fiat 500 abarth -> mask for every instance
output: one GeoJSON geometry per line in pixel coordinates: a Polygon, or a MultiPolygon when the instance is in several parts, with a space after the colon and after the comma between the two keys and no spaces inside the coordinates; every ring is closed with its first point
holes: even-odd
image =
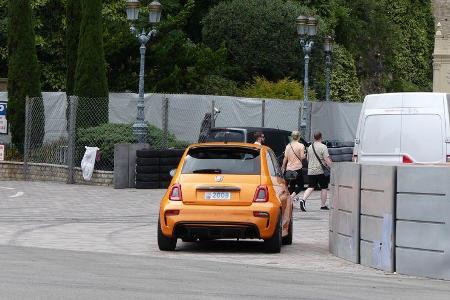
{"type": "Polygon", "coordinates": [[[186,150],[176,171],[172,172],[173,178],[169,187],[161,202],[160,207],[158,227],[158,241],[159,249],[165,251],[171,251],[175,249],[178,238],[190,242],[218,239],[263,239],[265,251],[272,253],[279,253],[282,244],[288,245],[292,244],[293,228],[293,203],[288,191],[275,155],[270,148],[254,144],[236,143],[207,143],[192,145],[186,150]]]}

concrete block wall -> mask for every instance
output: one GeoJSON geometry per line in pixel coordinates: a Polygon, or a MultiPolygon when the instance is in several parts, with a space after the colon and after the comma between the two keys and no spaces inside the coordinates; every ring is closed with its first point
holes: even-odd
{"type": "MultiPolygon", "coordinates": [[[[29,171],[27,175],[29,181],[44,181],[67,182],[68,172],[67,166],[47,164],[29,163],[28,165],[29,171]]],[[[82,173],[81,168],[75,168],[75,183],[80,184],[111,186],[113,185],[113,172],[93,170],[94,172],[91,181],[85,181],[82,177],[82,173]]],[[[0,180],[26,180],[23,163],[19,162],[14,162],[4,161],[0,163],[0,180]]]]}
{"type": "Polygon", "coordinates": [[[360,264],[390,272],[394,272],[394,236],[395,230],[394,225],[395,207],[394,203],[395,199],[396,183],[396,166],[367,165],[361,165],[361,182],[360,235],[360,264]]]}
{"type": "Polygon", "coordinates": [[[450,280],[450,167],[438,166],[399,166],[397,173],[397,203],[396,226],[396,272],[404,274],[415,275],[450,280]]]}
{"type": "Polygon", "coordinates": [[[330,252],[337,256],[359,264],[360,256],[360,248],[359,244],[360,228],[360,165],[348,162],[334,164],[330,181],[331,189],[330,208],[331,206],[330,217],[330,225],[329,244],[330,252]]]}

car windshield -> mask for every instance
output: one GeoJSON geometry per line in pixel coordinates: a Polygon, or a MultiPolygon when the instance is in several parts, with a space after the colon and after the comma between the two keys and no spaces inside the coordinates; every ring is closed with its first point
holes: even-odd
{"type": "Polygon", "coordinates": [[[194,148],[188,151],[182,170],[182,174],[227,174],[250,175],[259,175],[261,166],[260,153],[258,149],[234,147],[203,147],[199,148],[194,148]]]}

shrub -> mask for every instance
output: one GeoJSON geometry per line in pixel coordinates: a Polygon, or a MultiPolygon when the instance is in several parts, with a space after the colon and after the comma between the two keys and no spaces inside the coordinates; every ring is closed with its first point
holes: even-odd
{"type": "MultiPolygon", "coordinates": [[[[118,143],[135,143],[136,141],[132,129],[132,124],[119,124],[107,123],[99,126],[87,128],[80,128],[77,133],[77,150],[76,165],[80,162],[85,150],[84,146],[93,146],[100,148],[101,155],[101,159],[98,163],[98,168],[105,170],[112,170],[114,165],[114,145],[118,143]]],[[[162,130],[152,125],[148,125],[148,130],[146,140],[153,148],[161,148],[163,145],[164,135],[162,130]]],[[[169,133],[168,136],[168,147],[181,148],[185,148],[189,143],[177,140],[174,135],[169,133]]]]}
{"type": "MultiPolygon", "coordinates": [[[[299,100],[303,99],[304,95],[304,91],[303,84],[299,81],[287,78],[281,80],[277,82],[272,82],[262,77],[256,77],[254,84],[247,84],[242,90],[240,94],[247,97],[258,98],[282,99],[291,100],[299,100]]],[[[310,100],[316,98],[315,92],[309,89],[308,95],[310,100]]]]}

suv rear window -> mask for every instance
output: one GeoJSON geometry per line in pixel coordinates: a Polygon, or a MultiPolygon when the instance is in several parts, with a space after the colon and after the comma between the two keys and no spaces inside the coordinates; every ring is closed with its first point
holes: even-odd
{"type": "Polygon", "coordinates": [[[244,142],[245,140],[245,136],[243,131],[239,131],[225,130],[227,131],[221,130],[212,130],[209,135],[207,139],[208,142],[226,142],[224,141],[231,142],[244,142]]]}
{"type": "Polygon", "coordinates": [[[186,157],[182,170],[182,174],[227,174],[250,175],[259,175],[261,167],[260,152],[258,149],[231,147],[202,147],[190,149],[186,157]]]}

